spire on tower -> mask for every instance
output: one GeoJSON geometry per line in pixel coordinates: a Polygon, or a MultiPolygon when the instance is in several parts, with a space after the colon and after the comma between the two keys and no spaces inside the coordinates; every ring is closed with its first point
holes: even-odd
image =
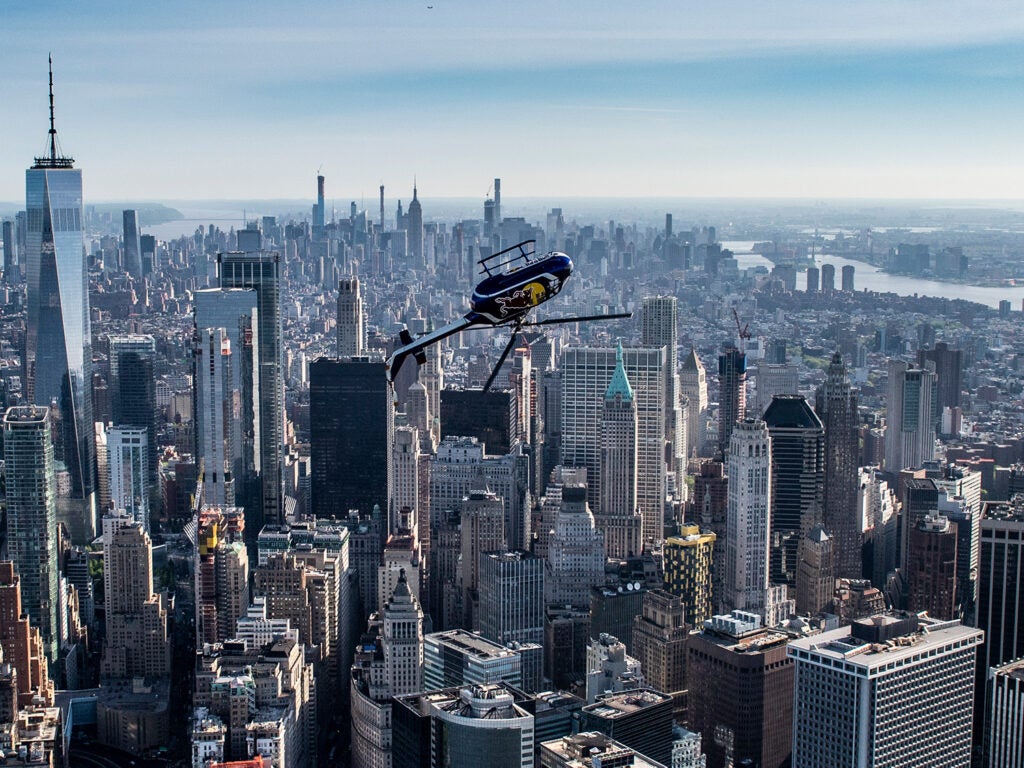
{"type": "Polygon", "coordinates": [[[57,131],[55,127],[52,54],[48,54],[49,86],[49,128],[48,155],[35,158],[34,168],[73,168],[73,158],[60,155],[57,139],[57,131]]]}

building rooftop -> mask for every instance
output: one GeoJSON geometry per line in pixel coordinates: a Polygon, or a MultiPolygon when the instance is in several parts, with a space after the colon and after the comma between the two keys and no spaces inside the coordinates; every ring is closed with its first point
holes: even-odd
{"type": "Polygon", "coordinates": [[[981,644],[983,631],[961,625],[959,621],[939,621],[922,614],[917,616],[885,614],[858,621],[849,626],[789,642],[789,656],[801,659],[819,659],[864,676],[871,676],[919,659],[935,648],[953,645],[965,647],[981,644]]]}
{"type": "Polygon", "coordinates": [[[600,732],[590,731],[548,741],[541,743],[541,751],[554,756],[568,768],[601,768],[601,766],[633,766],[637,768],[663,768],[662,764],[652,760],[636,752],[632,749],[600,732]]]}
{"type": "Polygon", "coordinates": [[[599,695],[595,703],[584,707],[585,712],[607,719],[613,719],[623,717],[659,704],[672,701],[672,697],[651,689],[633,689],[625,691],[599,695]]]}
{"type": "Polygon", "coordinates": [[[515,656],[515,652],[474,633],[464,629],[456,629],[447,631],[429,634],[424,639],[426,643],[434,642],[440,645],[446,645],[456,648],[477,659],[486,660],[515,656]]]}

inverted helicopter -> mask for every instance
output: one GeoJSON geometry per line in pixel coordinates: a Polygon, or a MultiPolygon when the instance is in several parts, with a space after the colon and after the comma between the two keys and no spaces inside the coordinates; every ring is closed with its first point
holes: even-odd
{"type": "Polygon", "coordinates": [[[478,261],[482,274],[486,275],[475,288],[470,301],[470,309],[464,316],[438,329],[413,339],[408,329],[403,329],[398,336],[399,345],[385,362],[388,381],[393,381],[405,360],[411,355],[420,365],[426,362],[426,348],[458,332],[475,327],[512,327],[511,337],[498,360],[483,389],[488,391],[516,341],[517,335],[523,327],[606,320],[631,317],[631,313],[620,313],[547,319],[536,321],[528,321],[529,312],[558,294],[573,271],[573,263],[568,255],[553,250],[542,257],[535,257],[535,240],[526,240],[478,261]]]}

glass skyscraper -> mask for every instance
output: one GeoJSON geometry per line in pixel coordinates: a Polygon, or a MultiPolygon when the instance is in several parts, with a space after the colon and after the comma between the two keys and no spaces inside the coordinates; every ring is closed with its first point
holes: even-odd
{"type": "Polygon", "coordinates": [[[38,158],[26,173],[27,232],[26,237],[27,297],[28,308],[23,366],[28,402],[58,408],[61,420],[61,440],[57,448],[70,476],[72,498],[81,500],[80,519],[69,521],[73,536],[91,536],[95,529],[95,454],[91,391],[92,359],[87,269],[83,245],[82,171],[73,168],[73,159],[58,154],[52,109],[52,74],[49,154],[38,158]]]}
{"type": "Polygon", "coordinates": [[[51,663],[56,661],[59,644],[56,491],[49,411],[46,407],[20,406],[10,408],[4,416],[3,426],[7,513],[7,551],[21,580],[23,609],[40,632],[45,655],[51,663]]]}

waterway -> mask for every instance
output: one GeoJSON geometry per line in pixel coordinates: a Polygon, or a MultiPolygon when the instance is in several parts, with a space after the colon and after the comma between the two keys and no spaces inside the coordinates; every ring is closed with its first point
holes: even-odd
{"type": "MultiPolygon", "coordinates": [[[[1000,287],[976,286],[886,273],[876,266],[830,254],[817,254],[814,260],[818,267],[829,262],[836,269],[836,284],[839,285],[842,267],[848,265],[855,266],[855,278],[854,283],[856,290],[867,290],[886,293],[895,293],[902,296],[924,296],[967,300],[998,309],[999,301],[1010,300],[1013,309],[1020,309],[1024,300],[1024,286],[1000,287]]],[[[750,250],[755,243],[751,241],[723,241],[722,246],[733,251],[740,270],[760,266],[770,270],[774,266],[770,260],[750,250]]],[[[798,273],[797,289],[801,290],[806,286],[804,273],[798,273]]]]}

